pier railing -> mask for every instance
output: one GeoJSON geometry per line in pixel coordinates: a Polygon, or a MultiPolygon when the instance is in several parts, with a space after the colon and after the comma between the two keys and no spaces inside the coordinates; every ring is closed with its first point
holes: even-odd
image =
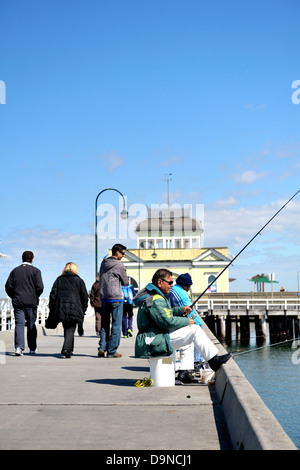
{"type": "MultiPolygon", "coordinates": [[[[10,298],[3,299],[3,297],[0,301],[0,331],[11,330],[15,329],[15,322],[12,304],[10,298]]],[[[43,326],[45,325],[45,321],[48,316],[49,312],[49,308],[48,306],[49,302],[49,298],[41,298],[39,302],[37,316],[37,324],[43,326]]],[[[91,316],[95,313],[89,302],[88,308],[86,312],[86,316],[91,316]]]]}
{"type": "MultiPolygon", "coordinates": [[[[204,318],[206,323],[215,335],[219,337],[229,337],[231,333],[231,321],[236,322],[236,328],[240,333],[242,338],[248,338],[250,333],[250,321],[255,321],[256,337],[265,337],[267,334],[267,321],[269,325],[269,333],[273,338],[284,335],[287,338],[298,337],[300,325],[300,297],[295,293],[253,293],[217,293],[204,295],[197,301],[196,308],[199,314],[204,318]]],[[[196,293],[193,298],[197,298],[196,293]]]]}
{"type": "Polygon", "coordinates": [[[274,315],[290,315],[294,316],[300,315],[300,296],[299,298],[295,292],[291,297],[291,293],[276,295],[269,293],[266,295],[255,295],[255,293],[244,293],[228,294],[225,293],[221,294],[212,294],[201,297],[196,305],[196,308],[199,313],[217,315],[265,315],[269,316],[274,315]]]}

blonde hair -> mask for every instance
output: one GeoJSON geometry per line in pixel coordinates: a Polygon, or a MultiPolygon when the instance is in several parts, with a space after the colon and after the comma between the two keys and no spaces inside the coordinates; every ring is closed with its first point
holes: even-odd
{"type": "Polygon", "coordinates": [[[69,271],[70,271],[78,275],[78,267],[75,263],[71,262],[68,262],[65,266],[63,270],[62,274],[64,274],[69,271]]]}

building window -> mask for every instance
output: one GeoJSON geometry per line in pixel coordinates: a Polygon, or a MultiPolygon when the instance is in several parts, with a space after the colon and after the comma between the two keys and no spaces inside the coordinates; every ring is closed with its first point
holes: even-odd
{"type": "Polygon", "coordinates": [[[190,241],[188,240],[184,240],[184,248],[186,249],[190,248],[190,241]]]}
{"type": "Polygon", "coordinates": [[[181,240],[176,239],[175,242],[175,248],[181,248],[181,240]]]}
{"type": "Polygon", "coordinates": [[[163,248],[163,240],[159,239],[158,241],[157,239],[157,248],[159,249],[163,248]]]}
{"type": "Polygon", "coordinates": [[[193,238],[192,241],[192,248],[198,248],[198,239],[193,238]]]}
{"type": "Polygon", "coordinates": [[[216,279],[216,275],[212,274],[208,275],[207,276],[207,285],[211,285],[209,284],[213,283],[210,287],[207,292],[217,292],[217,282],[212,282],[216,279]]]}
{"type": "Polygon", "coordinates": [[[166,239],[166,246],[167,250],[169,247],[171,250],[172,246],[172,239],[166,239]]]}
{"type": "Polygon", "coordinates": [[[154,240],[148,240],[148,249],[154,249],[154,240]]]}

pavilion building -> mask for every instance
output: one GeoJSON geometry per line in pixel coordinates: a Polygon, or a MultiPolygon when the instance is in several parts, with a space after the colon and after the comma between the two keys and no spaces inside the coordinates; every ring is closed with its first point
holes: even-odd
{"type": "MultiPolygon", "coordinates": [[[[203,221],[197,220],[191,216],[191,207],[184,208],[148,209],[147,218],[138,224],[135,231],[137,235],[137,247],[133,249],[127,249],[123,260],[131,283],[136,290],[140,290],[150,282],[155,271],[160,268],[166,268],[172,271],[174,280],[181,274],[189,272],[193,281],[191,288],[191,293],[202,293],[231,260],[229,256],[227,247],[203,247],[203,221]]],[[[210,287],[209,292],[229,292],[229,274],[227,269],[210,287]]]]}

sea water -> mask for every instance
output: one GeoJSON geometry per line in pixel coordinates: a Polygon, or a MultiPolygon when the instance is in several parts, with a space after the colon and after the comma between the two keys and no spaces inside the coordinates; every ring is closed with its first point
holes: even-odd
{"type": "Polygon", "coordinates": [[[233,335],[231,341],[223,343],[224,347],[233,354],[233,358],[247,379],[255,389],[285,431],[294,443],[296,447],[300,450],[300,346],[300,341],[284,341],[284,338],[280,338],[274,343],[270,343],[268,331],[266,340],[262,343],[260,339],[256,339],[254,324],[250,323],[250,336],[249,341],[245,340],[241,341],[233,335]]]}

